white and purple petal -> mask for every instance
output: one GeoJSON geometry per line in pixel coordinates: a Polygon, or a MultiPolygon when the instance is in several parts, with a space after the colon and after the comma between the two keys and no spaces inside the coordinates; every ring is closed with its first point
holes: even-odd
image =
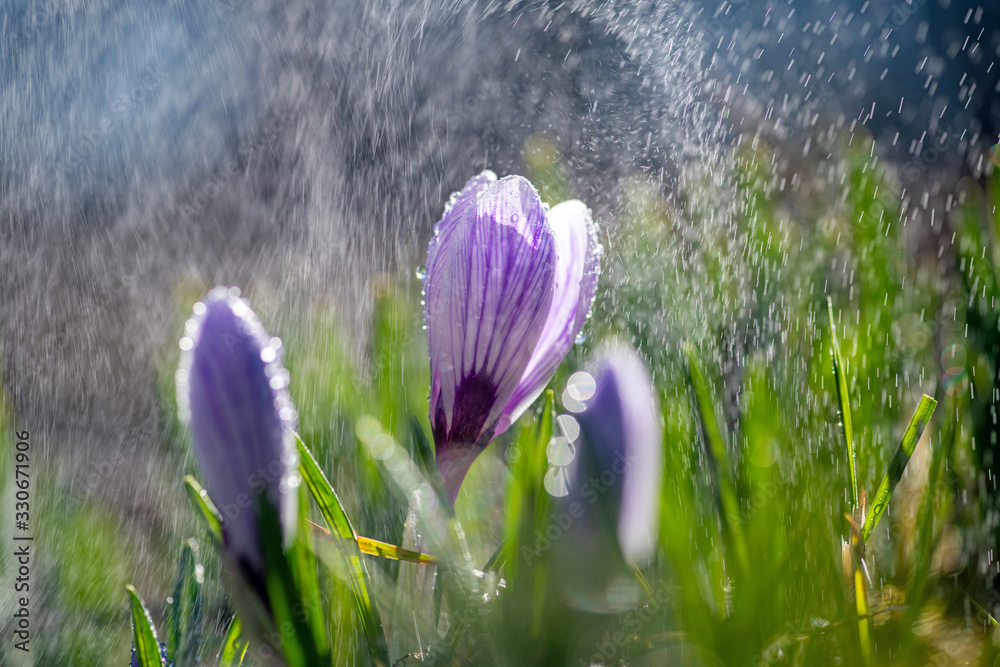
{"type": "Polygon", "coordinates": [[[548,216],[556,242],[555,291],[544,329],[519,385],[505,407],[495,434],[504,433],[539,396],[571,348],[585,324],[595,295],[600,269],[601,248],[590,210],[579,200],[564,201],[550,210],[548,216]]]}
{"type": "Polygon", "coordinates": [[[491,441],[498,420],[520,381],[543,330],[552,301],[556,254],[554,237],[537,192],[526,179],[513,175],[497,181],[487,172],[469,181],[437,226],[429,248],[424,298],[431,364],[430,418],[436,446],[438,463],[453,499],[473,459],[491,441]]]}
{"type": "Polygon", "coordinates": [[[281,340],[269,337],[246,302],[238,297],[238,289],[217,288],[194,307],[194,317],[186,323],[186,334],[179,344],[184,351],[181,366],[176,375],[179,414],[189,426],[196,455],[206,489],[223,516],[224,548],[239,562],[258,571],[264,566],[258,530],[258,504],[263,496],[277,511],[287,540],[295,530],[299,477],[294,437],[296,413],[285,388],[289,376],[280,363],[281,340]]]}

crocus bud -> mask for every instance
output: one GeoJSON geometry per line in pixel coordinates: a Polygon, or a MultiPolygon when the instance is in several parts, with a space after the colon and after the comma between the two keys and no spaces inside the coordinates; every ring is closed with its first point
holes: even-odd
{"type": "Polygon", "coordinates": [[[493,172],[486,171],[470,180],[446,209],[429,245],[424,297],[431,366],[430,417],[439,469],[452,502],[474,458],[536,400],[581,331],[595,294],[601,249],[589,210],[579,201],[567,201],[548,211],[533,186],[519,175],[497,180],[493,172]]]}
{"type": "Polygon", "coordinates": [[[564,533],[558,541],[561,578],[569,598],[577,607],[591,611],[612,611],[627,608],[638,601],[637,580],[630,566],[646,564],[655,552],[658,530],[663,458],[660,415],[649,373],[633,350],[625,348],[615,348],[608,352],[597,368],[595,393],[576,416],[579,426],[576,455],[573,461],[568,493],[557,505],[556,521],[564,533]]]}
{"type": "Polygon", "coordinates": [[[178,406],[181,419],[188,424],[205,487],[222,516],[224,551],[244,573],[259,575],[265,566],[260,531],[260,510],[266,502],[276,511],[287,543],[295,536],[299,478],[294,432],[297,415],[286,390],[289,375],[281,365],[281,340],[269,337],[246,301],[238,297],[238,289],[215,288],[204,300],[194,305],[194,317],[187,322],[180,346],[184,353],[176,376],[178,406]]]}

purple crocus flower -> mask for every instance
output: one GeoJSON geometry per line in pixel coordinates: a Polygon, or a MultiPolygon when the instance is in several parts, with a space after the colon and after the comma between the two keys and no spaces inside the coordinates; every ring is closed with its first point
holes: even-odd
{"type": "Polygon", "coordinates": [[[247,575],[261,574],[264,564],[259,532],[259,510],[262,499],[276,510],[287,542],[292,539],[296,525],[299,476],[294,434],[297,414],[286,390],[288,372],[280,364],[281,340],[269,337],[254,313],[236,288],[214,288],[204,300],[194,305],[194,317],[187,322],[180,346],[184,353],[176,376],[179,413],[190,429],[197,459],[209,495],[221,513],[225,551],[247,575]]]}
{"type": "Polygon", "coordinates": [[[430,419],[435,442],[438,465],[452,502],[474,458],[521,415],[540,394],[574,342],[586,320],[596,289],[601,249],[589,210],[581,201],[565,201],[549,211],[532,185],[520,175],[497,180],[493,172],[486,171],[471,179],[449,203],[429,245],[425,290],[425,321],[428,332],[431,369],[430,419]]]}
{"type": "Polygon", "coordinates": [[[649,373],[634,351],[628,348],[612,348],[597,367],[595,392],[576,416],[580,428],[567,496],[559,503],[561,514],[568,518],[559,546],[567,552],[561,567],[566,590],[577,606],[593,611],[621,609],[638,599],[628,593],[637,581],[630,570],[631,564],[642,565],[655,553],[658,530],[663,461],[660,413],[649,373]]]}

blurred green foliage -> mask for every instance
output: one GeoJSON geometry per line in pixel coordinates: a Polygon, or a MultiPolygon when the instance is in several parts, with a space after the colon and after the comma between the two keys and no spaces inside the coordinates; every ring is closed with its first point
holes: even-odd
{"type": "MultiPolygon", "coordinates": [[[[723,179],[717,165],[690,164],[671,193],[641,174],[625,180],[615,224],[604,224],[603,276],[585,341],[575,347],[552,383],[553,393],[477,460],[456,502],[458,533],[438,572],[443,595],[414,613],[428,614],[439,631],[429,653],[404,657],[400,665],[426,658],[439,664],[762,665],[861,664],[866,658],[857,620],[849,547],[853,501],[831,359],[831,325],[839,335],[853,423],[859,488],[873,494],[923,392],[941,403],[868,546],[865,561],[875,663],[997,665],[1000,637],[986,614],[997,615],[996,577],[996,412],[1000,407],[1000,273],[1000,168],[993,171],[987,188],[965,181],[938,228],[918,229],[892,169],[872,156],[871,141],[859,135],[817,137],[831,157],[818,166],[786,161],[760,137],[742,137],[723,179]],[[663,414],[665,458],[658,559],[638,575],[649,590],[640,607],[617,615],[576,609],[556,582],[557,552],[538,539],[551,524],[546,452],[567,377],[614,337],[635,344],[653,372],[663,414]],[[499,550],[496,570],[464,582],[464,549],[479,569],[499,550]],[[700,380],[694,382],[686,346],[697,353],[700,380]],[[835,322],[826,316],[830,296],[835,322]]],[[[418,282],[404,273],[374,277],[368,288],[372,326],[361,339],[337,326],[337,307],[320,300],[290,314],[263,296],[268,286],[249,285],[246,294],[272,332],[282,337],[302,435],[360,535],[399,545],[409,506],[409,490],[378,456],[389,440],[419,463],[413,417],[425,434],[429,374],[418,282]]],[[[53,482],[37,490],[47,526],[38,541],[48,551],[38,570],[38,664],[119,665],[127,662],[129,617],[124,585],[134,579],[156,624],[166,628],[180,547],[188,536],[199,540],[205,572],[200,659],[214,665],[234,612],[219,582],[226,581],[209,538],[183,501],[182,472],[196,473],[186,435],[176,422],[172,385],[177,353],[166,350],[159,361],[165,488],[174,490],[163,511],[185,516],[158,524],[156,536],[127,534],[118,526],[115,507],[86,499],[73,501],[53,482]]],[[[370,652],[336,545],[305,532],[291,576],[304,580],[303,568],[317,567],[309,595],[319,598],[326,629],[319,646],[335,665],[370,664],[370,652]]],[[[553,139],[536,135],[525,146],[526,173],[552,205],[573,195],[573,185],[553,139]]],[[[400,563],[363,555],[370,592],[388,622],[400,563]]],[[[177,330],[207,286],[194,282],[177,287],[177,330]]],[[[324,523],[315,505],[302,518],[324,523]]],[[[20,664],[2,646],[2,664],[20,664]]],[[[251,644],[245,664],[260,664],[251,644]]],[[[0,457],[8,480],[9,446],[0,457]]]]}

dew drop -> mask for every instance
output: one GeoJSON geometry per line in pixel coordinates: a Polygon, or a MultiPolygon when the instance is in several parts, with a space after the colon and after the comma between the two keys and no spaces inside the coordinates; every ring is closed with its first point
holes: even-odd
{"type": "Polygon", "coordinates": [[[426,265],[420,265],[417,269],[415,273],[417,279],[422,280],[426,278],[427,273],[426,269],[426,265]]]}

